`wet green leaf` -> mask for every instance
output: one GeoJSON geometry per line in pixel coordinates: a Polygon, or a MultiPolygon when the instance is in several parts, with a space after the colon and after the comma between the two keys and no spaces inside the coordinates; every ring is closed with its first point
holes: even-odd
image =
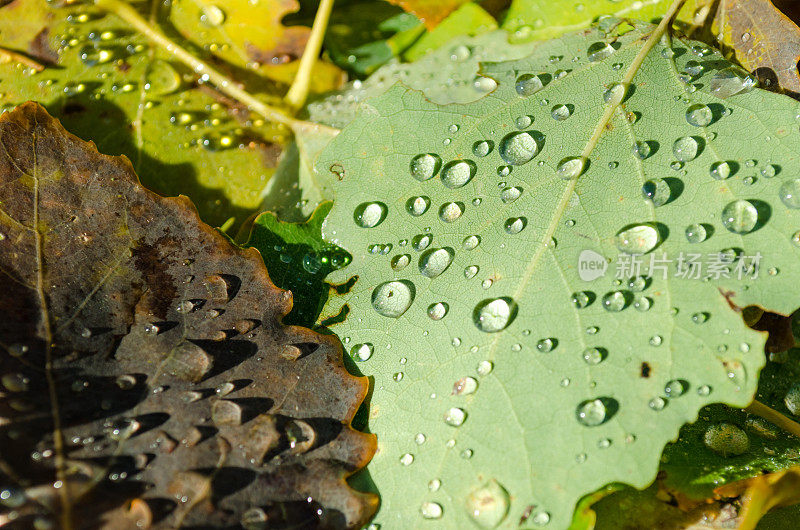
{"type": "Polygon", "coordinates": [[[91,7],[55,8],[46,6],[45,0],[18,0],[0,9],[0,44],[16,24],[14,17],[4,18],[3,12],[14,14],[14,9],[47,10],[46,42],[57,55],[56,65],[39,73],[15,63],[0,64],[0,110],[30,100],[40,102],[70,130],[84,139],[94,141],[103,152],[127,155],[146,186],[165,195],[187,195],[192,199],[205,221],[218,227],[232,216],[239,225],[259,206],[263,189],[273,173],[281,147],[282,133],[258,120],[250,120],[244,109],[210,88],[196,83],[194,75],[160,51],[153,50],[141,36],[135,34],[114,16],[105,15],[91,7]]]}
{"type": "Polygon", "coordinates": [[[443,105],[401,85],[362,102],[354,119],[321,155],[316,169],[345,175],[333,184],[336,201],[323,228],[324,237],[351,252],[353,264],[329,276],[334,284],[358,277],[349,293],[330,299],[323,316],[349,313],[333,328],[366,375],[374,377],[369,426],[379,437],[379,452],[368,471],[383,499],[377,523],[434,519],[458,528],[477,522],[475,498],[489,499],[493,510],[508,509],[499,526],[513,528],[527,513],[528,526],[566,527],[579,498],[613,481],[642,487],[654,480],[663,446],[708,403],[721,402],[742,407],[752,399],[763,360],[764,335],[745,327],[737,308],[757,304],[786,315],[799,305],[790,294],[797,278],[799,211],[793,186],[800,167],[796,100],[759,90],[706,45],[678,39],[666,46],[641,25],[617,37],[594,29],[540,44],[528,58],[484,67],[497,89],[472,103],[443,105]],[[628,87],[618,86],[645,41],[654,45],[628,87]],[[760,275],[746,272],[760,255],[760,275]]]}

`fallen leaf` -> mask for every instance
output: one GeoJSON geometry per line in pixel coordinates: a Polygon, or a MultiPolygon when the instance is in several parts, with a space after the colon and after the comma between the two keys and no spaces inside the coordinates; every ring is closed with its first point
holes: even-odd
{"type": "Polygon", "coordinates": [[[716,31],[723,35],[723,44],[732,47],[737,61],[758,76],[762,86],[769,88],[778,88],[800,95],[800,77],[798,73],[797,64],[800,59],[800,28],[772,4],[771,0],[751,0],[743,1],[721,0],[714,23],[716,31]]]}
{"type": "Polygon", "coordinates": [[[0,384],[0,479],[5,516],[25,527],[59,522],[64,529],[79,521],[82,527],[126,528],[152,521],[159,529],[183,526],[224,527],[263,523],[319,528],[357,527],[365,523],[376,509],[376,497],[349,489],[345,477],[367,463],[375,449],[375,437],[354,431],[349,424],[366,393],[367,381],[350,376],[342,365],[342,352],[335,339],[281,322],[292,306],[292,295],[273,286],[256,250],[235,248],[225,237],[201,222],[187,198],[162,198],[141,187],[128,159],[100,155],[93,146],[70,134],[38,104],[27,103],[0,117],[0,267],[3,289],[0,293],[0,384]]]}

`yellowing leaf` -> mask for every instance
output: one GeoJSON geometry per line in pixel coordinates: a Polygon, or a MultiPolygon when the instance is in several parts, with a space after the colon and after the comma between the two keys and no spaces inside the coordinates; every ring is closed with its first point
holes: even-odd
{"type": "Polygon", "coordinates": [[[800,467],[795,467],[784,471],[765,475],[725,485],[715,490],[716,494],[724,498],[738,497],[743,506],[737,527],[738,530],[753,530],[763,515],[773,508],[792,505],[800,502],[800,467]]]}
{"type": "Polygon", "coordinates": [[[391,3],[400,6],[406,11],[416,15],[429,29],[433,29],[446,17],[462,5],[472,0],[387,0],[391,3]]]}

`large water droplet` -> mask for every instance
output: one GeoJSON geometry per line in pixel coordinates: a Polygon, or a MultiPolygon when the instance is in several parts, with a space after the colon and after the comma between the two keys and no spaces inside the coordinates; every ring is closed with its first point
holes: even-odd
{"type": "Polygon", "coordinates": [[[672,147],[674,155],[679,161],[686,162],[693,160],[697,157],[699,149],[699,144],[696,139],[690,136],[685,136],[680,138],[679,138],[674,142],[672,147]]]}
{"type": "Polygon", "coordinates": [[[563,179],[567,180],[577,178],[583,171],[585,164],[584,159],[580,157],[566,157],[560,161],[556,169],[556,174],[563,179]]]}
{"type": "Polygon", "coordinates": [[[416,156],[411,160],[410,167],[410,174],[416,179],[420,181],[424,181],[433,177],[438,171],[441,165],[441,159],[438,155],[432,154],[421,154],[416,156]]]}
{"type": "Polygon", "coordinates": [[[463,424],[466,418],[466,413],[463,409],[456,407],[452,407],[445,413],[444,418],[445,423],[449,425],[454,427],[458,427],[463,424]]]}
{"type": "Polygon", "coordinates": [[[686,119],[689,124],[698,127],[704,127],[709,125],[713,119],[713,114],[710,107],[708,105],[700,104],[694,104],[689,107],[686,112],[686,119]]]}
{"type": "Polygon", "coordinates": [[[686,238],[689,243],[700,243],[706,240],[707,236],[707,231],[703,224],[699,224],[695,223],[688,226],[685,230],[685,234],[686,238]]]}
{"type": "Polygon", "coordinates": [[[510,234],[517,234],[523,230],[527,224],[527,221],[524,217],[508,218],[504,225],[506,232],[510,234]]]}
{"type": "Polygon", "coordinates": [[[423,518],[428,519],[440,519],[443,514],[443,510],[441,505],[437,503],[433,502],[424,502],[420,508],[420,512],[423,518]]]}
{"type": "Polygon", "coordinates": [[[509,506],[509,494],[496,480],[492,479],[481,486],[471,491],[466,500],[466,504],[467,514],[478,527],[490,529],[498,526],[505,518],[508,512],[509,506]]]}
{"type": "Polygon", "coordinates": [[[723,180],[728,179],[732,172],[731,166],[728,162],[724,161],[719,161],[712,164],[710,168],[710,174],[714,179],[719,180],[723,180]]]}
{"type": "Polygon", "coordinates": [[[710,426],[706,431],[703,439],[706,446],[713,451],[724,456],[736,456],[745,453],[749,448],[749,439],[746,433],[741,429],[735,425],[728,423],[720,423],[715,425],[710,426]]]}
{"type": "Polygon", "coordinates": [[[789,208],[796,209],[800,208],[800,178],[793,178],[785,181],[780,187],[778,193],[780,200],[789,208]]]}
{"type": "Polygon", "coordinates": [[[523,74],[518,77],[515,83],[515,89],[518,95],[523,96],[529,96],[537,92],[543,88],[544,84],[540,76],[533,74],[523,74]]]}
{"type": "Polygon", "coordinates": [[[444,222],[451,223],[455,221],[460,218],[464,210],[464,207],[462,203],[453,202],[449,202],[444,204],[440,207],[439,214],[440,220],[444,222]]]}
{"type": "Polygon", "coordinates": [[[709,82],[709,86],[711,94],[719,98],[724,99],[740,93],[746,93],[753,89],[757,83],[756,78],[736,67],[727,67],[716,72],[709,82]]]}
{"type": "Polygon", "coordinates": [[[415,296],[415,289],[412,283],[408,281],[390,281],[379,285],[373,291],[371,299],[375,311],[380,315],[392,318],[398,318],[409,308],[413,301],[415,296]]]}
{"type": "Polygon", "coordinates": [[[606,42],[595,42],[588,47],[587,52],[587,57],[590,62],[598,62],[611,56],[615,50],[611,44],[606,42]]]}
{"type": "Polygon", "coordinates": [[[618,83],[613,83],[610,87],[603,92],[603,99],[605,103],[612,105],[616,105],[620,103],[623,99],[626,93],[626,88],[624,84],[618,83]]]}
{"type": "Polygon", "coordinates": [[[424,214],[428,209],[430,205],[430,199],[425,196],[410,197],[406,203],[406,208],[409,213],[413,216],[420,216],[424,214]]]}
{"type": "Polygon", "coordinates": [[[473,312],[473,321],[479,330],[485,332],[497,332],[506,328],[516,315],[516,303],[510,298],[505,297],[501,298],[487,299],[477,304],[473,312]]]}
{"type": "Polygon", "coordinates": [[[447,247],[437,249],[433,248],[426,251],[420,256],[418,264],[419,270],[422,275],[430,278],[434,278],[440,275],[448,268],[452,261],[454,254],[454,249],[447,247]]]}
{"type": "Polygon", "coordinates": [[[739,234],[745,234],[751,232],[755,227],[758,221],[758,212],[754,205],[749,201],[740,199],[730,202],[724,207],[721,215],[723,225],[730,231],[739,234]]]}
{"type": "Polygon", "coordinates": [[[474,393],[477,389],[478,385],[477,380],[472,377],[468,376],[460,379],[455,383],[453,388],[452,395],[466,395],[474,393]]]}
{"type": "Polygon", "coordinates": [[[641,160],[648,158],[652,154],[652,149],[649,143],[644,141],[636,141],[632,147],[632,151],[635,157],[641,160]]]}
{"type": "Polygon", "coordinates": [[[612,291],[605,294],[602,299],[602,305],[607,311],[614,312],[622,311],[627,306],[627,301],[624,293],[620,291],[612,291]]]}
{"type": "Polygon", "coordinates": [[[603,361],[605,355],[603,350],[599,348],[592,347],[585,349],[582,356],[587,365],[596,365],[603,361]]]}
{"type": "Polygon", "coordinates": [[[646,224],[643,224],[625,228],[616,235],[616,247],[622,252],[629,254],[645,254],[653,250],[659,242],[660,238],[658,231],[653,226],[646,224]]]}
{"type": "Polygon", "coordinates": [[[664,391],[666,396],[671,398],[680,397],[687,391],[688,385],[685,381],[677,379],[667,381],[664,391]]]}
{"type": "Polygon", "coordinates": [[[354,221],[359,227],[366,228],[372,228],[380,224],[385,219],[387,212],[387,208],[383,203],[377,202],[366,202],[359,205],[354,212],[354,221]]]}
{"type": "Polygon", "coordinates": [[[608,411],[603,399],[598,398],[581,402],[576,409],[576,415],[578,422],[583,425],[591,427],[600,425],[606,421],[608,411]]]}
{"type": "Polygon", "coordinates": [[[474,162],[467,160],[458,160],[447,163],[442,170],[441,179],[442,183],[447,187],[452,189],[461,187],[468,183],[474,176],[476,169],[474,162]]]}
{"type": "Polygon", "coordinates": [[[670,200],[671,194],[671,190],[666,180],[657,178],[645,182],[642,187],[642,194],[644,198],[649,200],[657,207],[662,206],[670,200]]]}
{"type": "Polygon", "coordinates": [[[499,152],[504,161],[511,165],[521,165],[530,161],[539,152],[539,146],[533,136],[528,132],[513,132],[505,136],[501,141],[499,145],[499,152]]]}

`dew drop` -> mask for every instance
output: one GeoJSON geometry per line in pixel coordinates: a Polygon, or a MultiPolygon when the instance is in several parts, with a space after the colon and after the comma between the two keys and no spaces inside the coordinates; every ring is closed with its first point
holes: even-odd
{"type": "Polygon", "coordinates": [[[357,226],[364,228],[372,228],[380,224],[386,218],[387,208],[383,203],[377,202],[366,202],[359,205],[354,212],[354,220],[357,226]]]}
{"type": "Polygon", "coordinates": [[[211,27],[219,27],[225,22],[226,16],[225,12],[219,7],[210,3],[209,5],[204,5],[201,9],[200,21],[205,25],[211,27]]]}
{"type": "Polygon", "coordinates": [[[537,342],[536,346],[538,351],[545,353],[548,353],[553,350],[555,344],[554,340],[550,338],[545,338],[547,339],[542,339],[537,342]]]}
{"type": "Polygon", "coordinates": [[[760,171],[761,175],[766,178],[770,178],[774,177],[777,173],[777,167],[771,164],[766,164],[760,171]]]}
{"type": "Polygon", "coordinates": [[[443,248],[433,248],[426,251],[420,256],[418,263],[418,267],[421,274],[429,278],[434,278],[440,275],[448,268],[452,261],[454,254],[454,250],[448,247],[443,248]]]}
{"type": "Polygon", "coordinates": [[[514,132],[508,134],[500,141],[499,148],[500,155],[507,164],[514,165],[521,165],[530,161],[539,151],[539,145],[530,132],[514,132]]]}
{"type": "Polygon", "coordinates": [[[483,140],[474,143],[472,149],[473,155],[480,157],[484,157],[488,155],[492,150],[492,145],[489,141],[483,140]]]}
{"type": "Polygon", "coordinates": [[[443,510],[441,505],[435,502],[425,502],[421,505],[420,512],[423,518],[428,519],[440,519],[443,514],[443,510]]]}
{"type": "Polygon", "coordinates": [[[724,180],[728,178],[731,174],[731,166],[728,162],[724,161],[719,161],[712,164],[710,168],[710,173],[711,177],[717,180],[724,180]]]}
{"type": "Polygon", "coordinates": [[[666,406],[667,402],[664,398],[656,397],[651,399],[648,403],[648,407],[655,411],[659,411],[663,410],[666,406]]]}
{"type": "Polygon", "coordinates": [[[466,279],[470,279],[472,278],[478,273],[479,269],[476,265],[471,265],[464,268],[464,275],[466,279]]]}
{"type": "Polygon", "coordinates": [[[639,296],[635,298],[633,304],[634,308],[641,312],[646,312],[651,308],[652,304],[652,299],[646,296],[639,296]]]}
{"type": "Polygon", "coordinates": [[[455,383],[453,388],[452,395],[466,395],[474,393],[477,389],[478,385],[477,380],[472,377],[468,376],[460,379],[455,383]]]}
{"type": "Polygon", "coordinates": [[[709,86],[711,94],[721,99],[725,99],[734,95],[748,92],[756,86],[757,82],[755,77],[735,67],[727,67],[716,72],[709,82],[709,86]]]}
{"type": "Polygon", "coordinates": [[[505,221],[504,226],[506,232],[513,235],[521,232],[525,228],[527,224],[527,220],[523,217],[517,217],[515,218],[510,218],[505,221]]]}
{"type": "Polygon", "coordinates": [[[463,205],[459,203],[453,202],[449,202],[442,205],[439,210],[439,219],[444,222],[450,223],[454,222],[460,218],[464,210],[463,205]]]}
{"type": "Polygon", "coordinates": [[[748,450],[750,445],[748,436],[744,431],[737,426],[729,423],[719,423],[708,427],[704,435],[703,440],[706,446],[713,451],[723,456],[737,456],[743,454],[748,450]]]}
{"type": "Polygon", "coordinates": [[[596,42],[587,47],[587,57],[590,62],[598,62],[611,56],[615,50],[611,44],[606,42],[596,42]]]}
{"type": "Polygon", "coordinates": [[[544,85],[542,79],[539,75],[531,74],[522,74],[516,80],[515,85],[515,89],[518,95],[525,97],[532,95],[542,89],[544,85]]]}
{"type": "Polygon", "coordinates": [[[351,351],[351,356],[357,361],[363,362],[368,360],[372,355],[374,351],[374,346],[370,343],[362,343],[354,346],[351,351]]]}
{"type": "Polygon", "coordinates": [[[534,121],[532,117],[528,115],[522,115],[517,117],[515,121],[515,126],[516,124],[517,129],[522,130],[528,128],[534,121]]]}
{"type": "Polygon", "coordinates": [[[572,113],[569,106],[562,104],[554,106],[551,110],[551,117],[557,121],[563,121],[570,117],[572,113]]]}
{"type": "Polygon", "coordinates": [[[584,349],[582,356],[586,364],[591,365],[596,365],[602,362],[604,358],[604,351],[598,348],[592,347],[584,349]]]}
{"type": "Polygon", "coordinates": [[[487,299],[477,304],[473,312],[473,322],[480,331],[487,332],[497,332],[505,329],[514,318],[516,314],[516,304],[511,298],[501,298],[487,299]]]}
{"type": "Polygon", "coordinates": [[[632,147],[632,151],[635,157],[640,160],[644,160],[649,157],[652,153],[652,149],[649,143],[644,141],[635,141],[632,147]]]}
{"type": "Polygon", "coordinates": [[[462,425],[466,418],[466,413],[463,409],[456,407],[452,407],[445,413],[444,418],[445,423],[449,425],[454,427],[458,427],[462,425]]]}
{"type": "Polygon", "coordinates": [[[561,178],[567,180],[577,178],[582,172],[585,166],[584,158],[579,157],[566,157],[560,161],[556,169],[556,174],[561,178]]]}
{"type": "Polygon", "coordinates": [[[586,291],[580,291],[578,292],[574,292],[571,296],[571,300],[574,306],[579,309],[587,307],[590,303],[592,299],[590,293],[586,291]]]}
{"type": "Polygon", "coordinates": [[[614,83],[606,89],[603,93],[603,98],[604,102],[610,105],[617,105],[622,102],[626,92],[626,86],[620,83],[614,83]]]}
{"type": "Polygon", "coordinates": [[[505,187],[501,192],[501,198],[502,202],[507,204],[516,201],[520,197],[522,193],[522,189],[513,185],[512,187],[505,187]]]}
{"type": "Polygon", "coordinates": [[[409,453],[405,453],[405,454],[401,456],[399,461],[403,466],[407,466],[413,463],[414,459],[413,455],[409,453]]]}
{"type": "Polygon", "coordinates": [[[403,255],[398,255],[393,257],[390,263],[391,268],[395,271],[399,271],[405,268],[409,264],[410,260],[410,255],[406,254],[401,254],[403,255]]]}
{"type": "Polygon", "coordinates": [[[413,284],[408,281],[389,281],[381,284],[374,289],[372,295],[372,303],[373,307],[377,313],[383,316],[391,318],[399,318],[409,308],[413,301],[415,296],[415,290],[413,284]]]}
{"type": "Polygon", "coordinates": [[[685,382],[681,380],[676,379],[670,381],[666,383],[664,391],[667,397],[673,398],[682,396],[687,390],[687,386],[685,382]]]}
{"type": "Polygon", "coordinates": [[[577,421],[583,425],[591,427],[600,425],[606,421],[607,417],[607,408],[603,400],[598,398],[581,402],[576,409],[577,421]]]}
{"type": "Polygon", "coordinates": [[[430,205],[430,199],[425,196],[410,197],[406,203],[406,208],[409,213],[413,216],[417,217],[422,215],[427,212],[430,205]]]}
{"type": "Polygon", "coordinates": [[[660,237],[658,232],[653,226],[646,224],[641,224],[626,228],[616,234],[616,245],[619,251],[628,254],[646,254],[654,249],[660,241],[660,237]]]}
{"type": "Polygon", "coordinates": [[[789,208],[794,209],[800,208],[800,178],[791,178],[793,179],[786,180],[780,187],[778,192],[780,200],[789,208]]]}
{"type": "Polygon", "coordinates": [[[758,211],[752,203],[746,200],[741,199],[730,202],[723,208],[721,216],[723,225],[731,232],[739,234],[746,234],[752,231],[755,227],[758,221],[758,211]]]}
{"type": "Polygon", "coordinates": [[[486,360],[484,360],[479,362],[476,368],[477,374],[481,376],[485,376],[491,373],[493,369],[493,362],[486,360]]]}
{"type": "Polygon", "coordinates": [[[693,160],[697,157],[699,149],[699,144],[696,139],[690,136],[685,136],[680,138],[679,138],[674,142],[672,147],[674,155],[679,161],[686,162],[693,160]]]}
{"type": "Polygon", "coordinates": [[[663,206],[670,200],[671,194],[670,188],[666,180],[657,178],[645,182],[642,187],[642,194],[645,199],[651,201],[655,207],[663,206]]]}
{"type": "Polygon", "coordinates": [[[447,313],[449,307],[448,304],[441,302],[436,303],[432,304],[428,307],[427,313],[430,319],[438,321],[442,319],[447,313]]]}
{"type": "Polygon", "coordinates": [[[610,312],[618,312],[623,310],[626,306],[626,298],[623,292],[619,291],[612,291],[605,294],[602,299],[602,304],[605,309],[610,312]]]}
{"type": "Polygon", "coordinates": [[[700,243],[706,240],[707,236],[707,231],[703,224],[694,224],[688,225],[685,230],[685,234],[686,238],[689,243],[700,243]]]}
{"type": "Polygon", "coordinates": [[[410,174],[416,179],[420,181],[430,180],[438,171],[441,165],[441,160],[439,156],[434,154],[421,154],[416,156],[411,160],[410,167],[410,174]]]}
{"type": "Polygon", "coordinates": [[[510,501],[508,492],[495,480],[491,479],[481,486],[471,491],[466,500],[466,505],[467,513],[470,518],[478,527],[489,529],[497,527],[505,518],[508,512],[510,501]]]}
{"type": "Polygon", "coordinates": [[[704,104],[694,104],[687,109],[686,114],[686,121],[691,125],[698,127],[704,127],[709,125],[713,119],[713,114],[710,107],[704,104]]]}
{"type": "Polygon", "coordinates": [[[466,160],[458,160],[447,163],[442,170],[441,179],[442,183],[448,188],[454,189],[459,188],[467,184],[474,176],[476,169],[474,162],[466,160]]]}

